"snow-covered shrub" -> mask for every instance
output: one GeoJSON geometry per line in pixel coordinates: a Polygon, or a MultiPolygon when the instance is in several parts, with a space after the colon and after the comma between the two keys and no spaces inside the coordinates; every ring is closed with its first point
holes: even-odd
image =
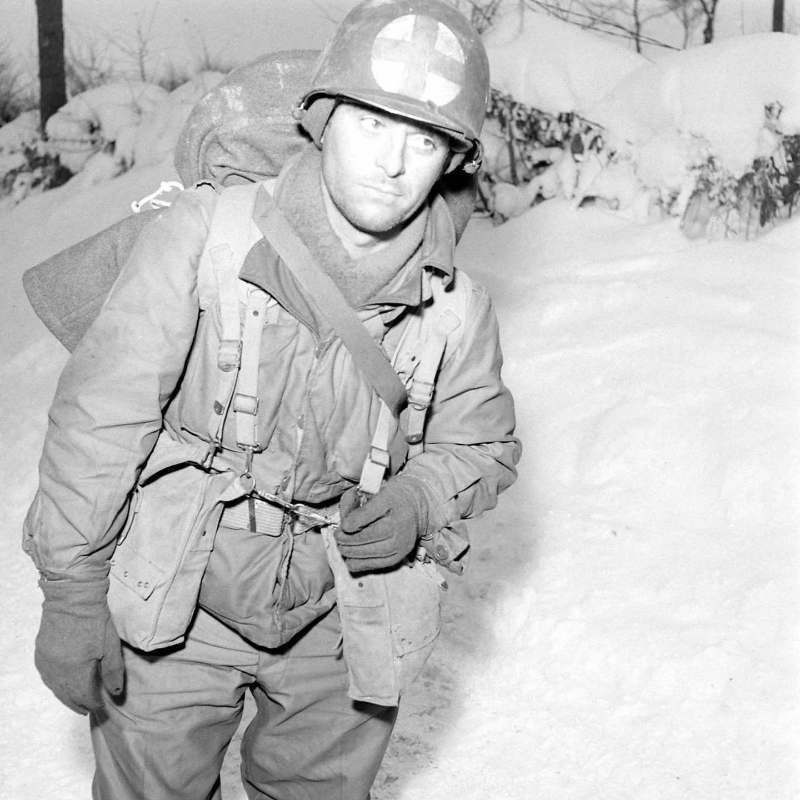
{"type": "Polygon", "coordinates": [[[59,159],[50,152],[42,141],[39,131],[39,115],[37,111],[29,111],[21,114],[14,120],[0,128],[0,207],[12,206],[19,202],[30,194],[59,185],[67,180],[71,173],[61,165],[59,159]]]}
{"type": "Polygon", "coordinates": [[[60,110],[47,121],[46,132],[51,147],[60,157],[62,163],[73,172],[78,173],[94,153],[103,151],[110,152],[121,169],[130,166],[133,160],[133,149],[135,134],[143,116],[165,100],[168,93],[159,86],[142,82],[129,81],[108,84],[91,89],[70,99],[60,110]]]}
{"type": "Polygon", "coordinates": [[[681,219],[681,228],[689,238],[738,238],[751,239],[774,225],[777,220],[791,216],[800,197],[800,134],[782,138],[779,150],[769,157],[762,156],[754,159],[750,169],[739,176],[722,166],[712,156],[698,168],[696,184],[681,219]]]}
{"type": "Polygon", "coordinates": [[[25,145],[15,155],[15,164],[9,168],[0,167],[0,209],[16,205],[31,194],[38,193],[65,183],[73,174],[61,165],[58,156],[51,153],[39,142],[34,145],[25,145]]]}
{"type": "Polygon", "coordinates": [[[527,106],[509,95],[492,89],[486,124],[481,137],[484,149],[484,168],[481,173],[480,198],[485,208],[497,222],[516,216],[538,201],[559,195],[571,199],[578,197],[576,205],[587,196],[589,186],[614,157],[600,128],[574,112],[550,113],[527,106]]]}
{"type": "Polygon", "coordinates": [[[781,102],[766,103],[763,127],[758,137],[756,156],[745,170],[734,171],[713,153],[711,144],[702,136],[669,128],[637,144],[625,141],[575,113],[552,114],[530,107],[493,89],[488,121],[482,136],[485,156],[479,196],[484,208],[497,223],[518,215],[540,201],[557,196],[570,200],[573,208],[593,200],[642,222],[657,214],[681,218],[681,228],[689,238],[752,238],[772,226],[776,220],[791,216],[800,194],[800,134],[784,135],[780,130],[781,102]]]}

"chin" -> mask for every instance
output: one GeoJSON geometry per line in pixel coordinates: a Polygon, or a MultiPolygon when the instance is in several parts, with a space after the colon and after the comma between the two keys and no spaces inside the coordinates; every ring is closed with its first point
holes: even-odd
{"type": "Polygon", "coordinates": [[[349,219],[352,225],[362,231],[369,234],[378,235],[389,233],[402,224],[410,215],[401,211],[397,211],[392,213],[380,213],[373,211],[362,211],[354,213],[349,219]]]}

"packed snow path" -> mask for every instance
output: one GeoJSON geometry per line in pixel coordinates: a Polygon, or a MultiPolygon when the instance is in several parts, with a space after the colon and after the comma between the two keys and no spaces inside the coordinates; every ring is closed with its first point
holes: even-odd
{"type": "MultiPolygon", "coordinates": [[[[524,452],[518,483],[503,497],[497,511],[472,525],[474,552],[467,576],[449,579],[443,638],[419,685],[407,696],[395,737],[374,791],[375,800],[651,800],[718,798],[729,800],[789,800],[798,796],[798,523],[800,351],[797,322],[800,219],[750,243],[689,243],[678,233],[675,220],[639,227],[606,213],[551,201],[500,228],[475,219],[461,248],[461,261],[494,295],[503,331],[507,381],[515,393],[524,452]]],[[[40,603],[34,568],[18,548],[21,521],[32,493],[48,403],[65,354],[29,311],[18,280],[24,268],[124,214],[130,199],[144,195],[165,176],[156,169],[137,171],[88,191],[54,190],[0,217],[0,289],[3,293],[2,388],[4,518],[1,530],[6,549],[1,578],[7,606],[0,628],[6,658],[0,668],[6,722],[0,734],[0,784],[9,799],[88,798],[92,769],[86,721],[61,707],[40,683],[31,659],[40,603]]],[[[231,752],[224,779],[227,800],[242,799],[231,752]]]]}

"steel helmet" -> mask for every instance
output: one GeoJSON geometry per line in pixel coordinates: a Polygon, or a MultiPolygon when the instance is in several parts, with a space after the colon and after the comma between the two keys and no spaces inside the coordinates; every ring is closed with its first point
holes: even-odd
{"type": "Polygon", "coordinates": [[[311,134],[320,133],[334,106],[334,102],[320,103],[323,119],[309,110],[314,103],[322,98],[350,100],[428,125],[446,134],[460,150],[472,152],[465,170],[475,171],[480,163],[480,133],[486,110],[489,91],[489,62],[479,34],[462,14],[442,0],[365,0],[348,13],[321,54],[309,90],[299,102],[298,117],[311,134]]]}

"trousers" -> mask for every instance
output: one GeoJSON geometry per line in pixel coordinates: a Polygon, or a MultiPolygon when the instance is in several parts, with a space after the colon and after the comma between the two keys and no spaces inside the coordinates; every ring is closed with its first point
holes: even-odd
{"type": "Polygon", "coordinates": [[[91,732],[96,764],[92,793],[93,800],[220,800],[220,772],[225,753],[240,722],[247,690],[253,693],[256,711],[241,740],[242,781],[249,800],[366,800],[387,747],[398,709],[351,701],[347,694],[348,678],[342,652],[341,625],[336,607],[278,652],[256,647],[203,610],[199,610],[184,644],[163,652],[147,653],[125,646],[126,688],[121,702],[107,695],[104,709],[91,717],[91,732]]]}

